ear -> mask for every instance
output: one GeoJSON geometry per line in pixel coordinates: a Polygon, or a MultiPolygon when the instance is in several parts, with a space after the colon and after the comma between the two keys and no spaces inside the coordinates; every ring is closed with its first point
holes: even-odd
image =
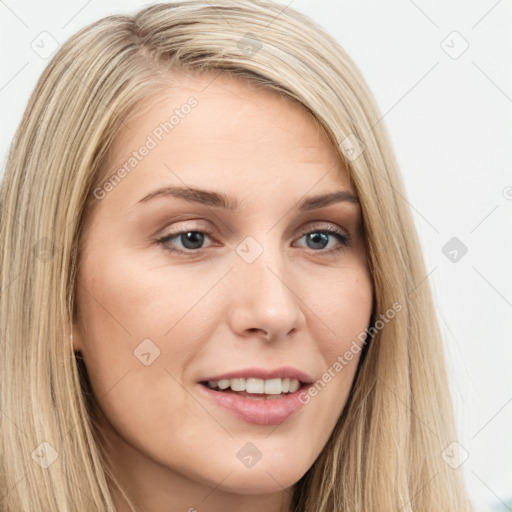
{"type": "Polygon", "coordinates": [[[65,325],[65,342],[68,347],[71,343],[74,352],[80,352],[82,349],[81,337],[76,326],[72,326],[68,320],[65,325]]]}

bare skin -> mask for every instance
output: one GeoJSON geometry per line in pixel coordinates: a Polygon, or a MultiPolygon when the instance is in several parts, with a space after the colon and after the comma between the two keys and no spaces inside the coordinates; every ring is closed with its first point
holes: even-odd
{"type": "MultiPolygon", "coordinates": [[[[109,170],[117,170],[171,112],[193,96],[199,102],[132,170],[87,212],[80,253],[77,294],[79,321],[74,329],[74,348],[83,355],[117,477],[140,509],[146,512],[170,512],[289,511],[293,488],[319,455],[343,410],[357,367],[359,353],[311,400],[279,425],[258,425],[241,419],[206,397],[199,381],[207,377],[245,368],[290,366],[305,372],[316,382],[369,324],[373,291],[366,260],[359,203],[344,200],[299,213],[296,205],[307,198],[340,190],[355,193],[341,160],[312,119],[296,105],[272,92],[253,89],[238,78],[181,75],[180,88],[173,87],[142,115],[130,120],[118,135],[109,157],[109,170]],[[193,187],[224,194],[239,203],[239,212],[165,195],[140,202],[146,195],[165,186],[193,187]],[[249,469],[236,455],[248,442],[256,446],[262,458],[249,469]],[[144,339],[146,344],[143,357],[137,351],[144,339]],[[243,255],[259,255],[250,264],[243,255]]],[[[118,512],[130,510],[115,494],[118,512]]]]}

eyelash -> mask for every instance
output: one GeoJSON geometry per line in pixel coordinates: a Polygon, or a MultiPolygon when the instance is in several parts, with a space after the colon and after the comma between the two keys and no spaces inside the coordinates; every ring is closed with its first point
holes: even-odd
{"type": "MultiPolygon", "coordinates": [[[[309,234],[316,233],[321,233],[333,236],[338,239],[339,243],[336,247],[327,250],[321,249],[309,249],[310,251],[328,254],[332,254],[344,249],[351,245],[351,238],[347,232],[337,227],[333,227],[329,229],[315,228],[311,228],[306,231],[302,231],[298,239],[300,239],[309,234]]],[[[180,255],[190,255],[199,253],[203,248],[183,250],[172,248],[168,245],[169,241],[187,233],[192,232],[204,234],[211,238],[212,233],[208,231],[197,229],[187,229],[168,234],[156,240],[156,242],[162,245],[167,252],[180,255]]]]}

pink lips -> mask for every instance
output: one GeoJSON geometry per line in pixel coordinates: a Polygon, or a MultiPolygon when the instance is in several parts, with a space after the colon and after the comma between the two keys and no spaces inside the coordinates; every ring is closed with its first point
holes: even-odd
{"type": "Polygon", "coordinates": [[[202,384],[198,384],[201,393],[205,393],[207,397],[219,406],[231,412],[246,422],[262,425],[271,425],[280,424],[297,411],[305,404],[299,400],[300,394],[305,392],[308,386],[304,386],[293,393],[283,395],[279,398],[268,399],[262,398],[258,399],[248,398],[232,393],[227,393],[211,389],[202,384]]]}
{"type": "Polygon", "coordinates": [[[272,370],[260,368],[245,369],[203,378],[199,383],[200,392],[204,394],[217,405],[229,411],[246,422],[262,425],[271,425],[280,424],[305,405],[300,399],[301,394],[306,392],[313,380],[308,374],[291,367],[282,367],[272,370]],[[223,379],[246,378],[250,377],[264,379],[284,378],[297,379],[302,385],[295,393],[284,394],[277,398],[247,398],[241,395],[213,390],[200,382],[217,381],[223,379]]]}

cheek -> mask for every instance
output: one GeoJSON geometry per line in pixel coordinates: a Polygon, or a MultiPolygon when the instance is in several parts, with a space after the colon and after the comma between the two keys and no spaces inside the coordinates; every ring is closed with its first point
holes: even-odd
{"type": "Polygon", "coordinates": [[[322,395],[322,402],[327,408],[332,407],[331,411],[336,411],[335,415],[330,414],[330,420],[326,416],[325,421],[329,422],[341,412],[353,382],[364,343],[366,332],[370,322],[373,302],[373,288],[370,276],[365,267],[356,266],[350,271],[341,272],[338,279],[325,280],[325,293],[311,295],[311,300],[315,305],[311,308],[319,318],[318,325],[322,325],[316,336],[317,348],[322,354],[324,370],[314,389],[310,390],[310,399],[322,395]]]}
{"type": "MultiPolygon", "coordinates": [[[[158,279],[148,271],[129,269],[118,260],[118,265],[102,264],[103,272],[84,274],[83,286],[78,292],[77,298],[82,320],[81,328],[82,352],[94,396],[102,413],[118,432],[122,432],[123,436],[141,447],[156,442],[152,435],[161,435],[162,444],[157,451],[164,457],[170,454],[165,450],[176,449],[168,440],[172,433],[183,427],[183,418],[196,418],[200,424],[200,410],[189,394],[184,393],[179,383],[183,381],[183,371],[194,351],[194,337],[190,335],[190,325],[186,313],[197,298],[191,293],[189,299],[170,291],[169,284],[158,279]],[[181,414],[168,414],[179,410],[181,414]],[[179,338],[179,344],[172,341],[179,338]]],[[[171,284],[178,289],[183,285],[178,278],[171,284]]]]}
{"type": "MultiPolygon", "coordinates": [[[[112,426],[117,435],[153,459],[180,472],[209,473],[212,481],[216,481],[216,466],[201,469],[205,459],[218,460],[218,464],[240,464],[235,455],[240,448],[237,442],[224,438],[225,431],[206,408],[186,386],[190,379],[188,372],[193,361],[201,358],[208,339],[220,317],[217,312],[225,307],[224,301],[228,295],[215,285],[227,271],[222,268],[205,270],[201,275],[176,268],[172,271],[147,265],[136,264],[116,258],[116,266],[105,261],[100,266],[88,268],[104,268],[103,273],[83,273],[84,288],[93,290],[94,297],[82,289],[77,296],[83,320],[83,354],[94,394],[97,400],[101,414],[112,426]]],[[[112,432],[109,426],[106,433],[112,432]]]]}
{"type": "MultiPolygon", "coordinates": [[[[132,387],[132,393],[141,393],[145,389],[156,389],[158,380],[166,380],[168,387],[167,392],[183,380],[183,374],[191,361],[201,353],[204,338],[212,329],[212,323],[218,320],[218,295],[209,293],[224,273],[224,269],[210,270],[203,277],[175,268],[164,269],[117,250],[116,257],[110,256],[115,251],[103,251],[81,269],[77,291],[77,299],[81,322],[80,326],[82,351],[93,390],[98,398],[112,393],[114,387],[132,387]]],[[[133,400],[126,400],[128,405],[133,404],[133,400]]]]}
{"type": "Polygon", "coordinates": [[[314,311],[327,328],[327,335],[322,337],[322,352],[327,355],[330,362],[336,359],[340,352],[345,350],[347,345],[365,331],[369,324],[372,310],[373,298],[373,288],[371,280],[365,267],[354,266],[354,268],[339,273],[339,277],[333,277],[323,280],[323,293],[316,293],[311,295],[311,302],[315,304],[314,311]]]}

